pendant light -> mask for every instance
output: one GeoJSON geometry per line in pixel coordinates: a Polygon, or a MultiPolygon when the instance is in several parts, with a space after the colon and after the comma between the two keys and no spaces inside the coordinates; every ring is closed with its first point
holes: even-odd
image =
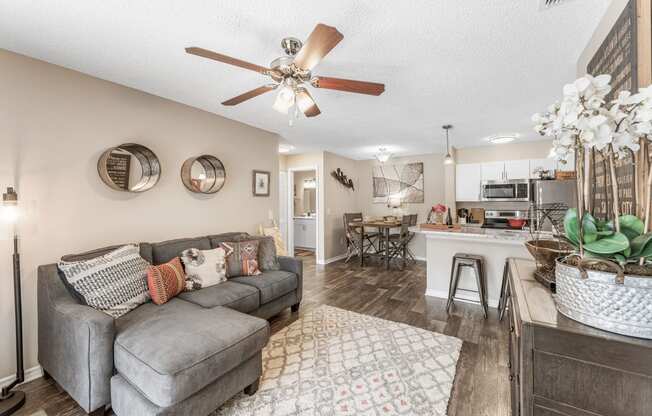
{"type": "Polygon", "coordinates": [[[449,131],[453,126],[449,124],[447,124],[442,126],[446,133],[446,150],[447,150],[446,154],[444,158],[444,164],[448,165],[453,164],[454,164],[454,160],[451,154],[450,155],[449,136],[449,131]]]}

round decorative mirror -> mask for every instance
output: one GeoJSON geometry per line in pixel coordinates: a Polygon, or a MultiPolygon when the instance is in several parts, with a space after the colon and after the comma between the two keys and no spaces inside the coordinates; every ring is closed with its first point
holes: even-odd
{"type": "Polygon", "coordinates": [[[224,166],[219,159],[211,155],[203,155],[187,159],[183,164],[181,170],[181,178],[184,185],[190,191],[195,193],[210,194],[218,192],[224,185],[226,178],[226,174],[224,166]]]}
{"type": "Polygon", "coordinates": [[[111,188],[118,191],[139,193],[151,189],[158,181],[160,177],[161,169],[159,161],[157,157],[151,150],[144,146],[132,143],[126,143],[109,149],[102,154],[98,161],[98,172],[100,177],[105,184],[111,188]]]}

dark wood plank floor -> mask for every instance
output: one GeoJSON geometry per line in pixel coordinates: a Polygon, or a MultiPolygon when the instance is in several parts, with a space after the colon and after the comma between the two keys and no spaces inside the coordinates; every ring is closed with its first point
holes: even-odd
{"type": "MultiPolygon", "coordinates": [[[[424,262],[409,266],[405,271],[395,270],[386,271],[377,264],[371,264],[361,269],[355,259],[346,265],[341,261],[325,266],[316,265],[313,257],[303,256],[305,277],[303,302],[300,312],[292,314],[287,310],[271,320],[272,333],[297,320],[302,314],[320,305],[325,304],[381,318],[405,323],[429,330],[457,337],[464,340],[449,409],[449,416],[506,416],[510,413],[508,371],[508,335],[505,323],[498,323],[496,311],[492,309],[488,320],[483,318],[480,308],[474,305],[457,304],[448,316],[445,310],[445,301],[424,296],[426,282],[424,262]]],[[[47,416],[77,416],[85,414],[67,394],[59,389],[53,381],[38,379],[21,387],[27,394],[27,404],[17,415],[30,415],[42,409],[47,416]]]]}

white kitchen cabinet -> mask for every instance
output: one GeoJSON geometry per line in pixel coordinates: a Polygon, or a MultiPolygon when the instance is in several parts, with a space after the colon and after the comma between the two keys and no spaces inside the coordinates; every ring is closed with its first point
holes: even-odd
{"type": "Polygon", "coordinates": [[[315,217],[309,218],[304,218],[294,217],[294,245],[295,247],[316,249],[316,222],[315,217]]]}
{"type": "Polygon", "coordinates": [[[529,177],[532,179],[539,179],[539,174],[535,172],[540,168],[544,170],[548,170],[553,175],[556,168],[556,160],[549,158],[543,159],[534,159],[530,160],[530,173],[529,177]]]}
{"type": "Polygon", "coordinates": [[[511,180],[528,179],[530,174],[530,159],[523,159],[521,160],[511,160],[505,161],[505,171],[504,180],[511,180]]]}
{"type": "Polygon", "coordinates": [[[497,162],[485,162],[481,164],[481,171],[482,181],[501,180],[505,180],[505,161],[499,161],[497,162]]]}
{"type": "Polygon", "coordinates": [[[456,176],[455,180],[456,186],[456,201],[479,201],[480,197],[482,176],[482,164],[456,164],[456,176]]]}

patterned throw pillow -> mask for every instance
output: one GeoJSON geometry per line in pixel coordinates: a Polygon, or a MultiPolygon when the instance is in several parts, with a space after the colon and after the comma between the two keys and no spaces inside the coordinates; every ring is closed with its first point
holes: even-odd
{"type": "Polygon", "coordinates": [[[228,277],[247,276],[257,275],[261,274],[258,263],[258,252],[259,240],[249,240],[247,241],[226,242],[219,244],[223,247],[230,253],[226,263],[227,267],[226,271],[228,277]]]}
{"type": "Polygon", "coordinates": [[[154,303],[158,305],[164,304],[184,290],[186,283],[186,277],[179,256],[166,263],[156,266],[149,266],[147,269],[147,282],[149,289],[149,293],[154,303]]]}
{"type": "Polygon", "coordinates": [[[187,278],[185,290],[190,291],[212,286],[226,281],[226,257],[231,253],[225,248],[219,247],[211,250],[202,250],[194,248],[187,249],[181,253],[181,259],[184,265],[187,278]]]}
{"type": "Polygon", "coordinates": [[[58,267],[71,287],[83,298],[86,304],[111,316],[116,319],[149,300],[146,271],[149,263],[140,256],[138,245],[125,245],[101,256],[86,260],[70,262],[60,261],[58,267]]]}
{"type": "Polygon", "coordinates": [[[280,270],[280,264],[278,260],[275,242],[273,237],[269,236],[253,236],[245,234],[237,237],[231,240],[237,242],[254,240],[259,241],[257,258],[260,271],[275,271],[280,270]]]}

